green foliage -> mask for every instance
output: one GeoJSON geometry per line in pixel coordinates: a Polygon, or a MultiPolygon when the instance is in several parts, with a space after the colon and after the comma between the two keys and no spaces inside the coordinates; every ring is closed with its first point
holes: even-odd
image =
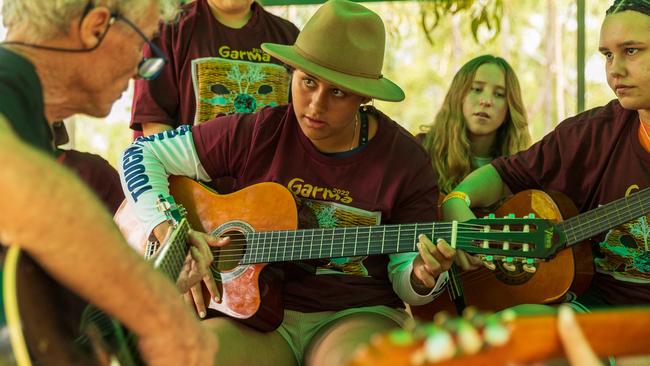
{"type": "MultiPolygon", "coordinates": [[[[406,91],[406,101],[399,103],[375,102],[377,107],[413,133],[417,133],[421,125],[431,123],[443,100],[452,78],[461,65],[476,56],[489,53],[503,57],[510,63],[518,74],[534,140],[538,139],[563,119],[576,113],[576,11],[575,0],[444,0],[426,1],[365,2],[364,5],[379,13],[386,25],[388,40],[383,72],[385,76],[394,81],[406,91]],[[549,3],[556,7],[555,19],[559,32],[557,36],[559,51],[556,55],[548,52],[547,47],[551,41],[549,34],[549,3]],[[564,82],[559,95],[564,105],[558,104],[557,99],[545,99],[545,94],[557,79],[564,82]],[[425,19],[429,32],[425,32],[420,20],[425,19]],[[423,10],[429,9],[423,17],[423,10]]],[[[113,109],[111,116],[104,120],[75,117],[76,132],[73,146],[80,150],[95,152],[103,156],[112,164],[116,164],[123,149],[132,139],[132,131],[128,128],[132,94],[130,89],[113,109]]],[[[604,66],[601,55],[597,53],[600,24],[610,0],[591,0],[586,2],[587,70],[586,100],[587,108],[602,105],[615,97],[604,82],[604,66]]],[[[268,7],[270,11],[290,20],[301,28],[319,6],[302,6],[268,7]]]]}
{"type": "Polygon", "coordinates": [[[503,0],[418,0],[420,11],[420,25],[429,44],[434,45],[434,35],[441,21],[452,15],[462,14],[469,19],[470,30],[474,40],[478,43],[486,40],[479,40],[479,27],[485,27],[491,35],[488,39],[494,39],[499,33],[501,26],[501,20],[503,16],[503,0]]]}

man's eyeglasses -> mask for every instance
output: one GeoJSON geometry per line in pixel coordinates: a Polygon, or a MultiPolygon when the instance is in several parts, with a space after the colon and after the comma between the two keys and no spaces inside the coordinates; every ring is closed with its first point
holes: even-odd
{"type": "Polygon", "coordinates": [[[118,13],[112,13],[113,19],[121,20],[134,30],[145,42],[149,47],[155,57],[143,57],[138,66],[137,74],[137,78],[147,80],[151,80],[156,78],[162,72],[163,68],[168,61],[161,50],[147,38],[139,28],[129,20],[118,13]]]}
{"type": "MultiPolygon", "coordinates": [[[[120,20],[124,22],[142,38],[151,50],[155,57],[144,57],[140,62],[137,69],[136,78],[140,79],[149,80],[155,79],[161,72],[167,61],[167,59],[159,48],[149,40],[137,26],[118,12],[112,12],[111,17],[107,26],[103,33],[99,36],[99,40],[93,47],[80,49],[63,48],[39,45],[18,41],[9,41],[1,43],[3,44],[10,44],[24,46],[44,50],[64,52],[90,52],[98,48],[106,35],[111,26],[116,20],[120,20]]],[[[92,1],[89,1],[81,15],[80,22],[84,19],[87,14],[93,9],[94,5],[92,1]]]]}

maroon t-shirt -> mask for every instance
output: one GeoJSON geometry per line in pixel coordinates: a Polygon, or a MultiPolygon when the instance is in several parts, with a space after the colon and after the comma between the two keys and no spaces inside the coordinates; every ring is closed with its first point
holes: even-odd
{"type": "MultiPolygon", "coordinates": [[[[152,41],[169,57],[169,63],[158,78],[150,81],[136,80],[131,126],[135,131],[141,131],[141,122],[160,122],[176,127],[181,124],[199,123],[223,114],[255,112],[263,107],[286,104],[288,99],[289,74],[281,62],[262,51],[260,45],[264,42],[284,44],[293,44],[299,31],[292,23],[268,12],[256,3],[252,4],[252,16],[248,23],[240,29],[229,28],[218,22],[211,13],[207,0],[198,0],[183,6],[183,14],[177,23],[161,25],[160,35],[152,41]]],[[[151,50],[145,44],[144,55],[150,58],[151,50]]]]}
{"type": "MultiPolygon", "coordinates": [[[[288,106],[267,108],[255,114],[240,114],[219,118],[192,128],[193,136],[199,158],[211,177],[231,176],[237,179],[237,190],[257,183],[271,181],[281,184],[290,190],[302,205],[311,209],[320,227],[376,225],[374,224],[429,222],[435,221],[437,196],[436,182],[428,155],[411,134],[377,110],[370,108],[368,113],[372,113],[378,120],[378,130],[373,139],[359,151],[349,156],[328,156],[318,151],[300,129],[292,107],[288,106]]],[[[380,305],[403,307],[403,303],[393,291],[387,275],[388,256],[378,256],[334,259],[326,265],[319,267],[317,273],[286,279],[284,295],[286,308],[306,312],[343,309],[353,307],[380,305]]]]}
{"type": "Polygon", "coordinates": [[[60,150],[59,160],[66,166],[76,172],[79,177],[92,189],[113,215],[117,210],[124,199],[124,194],[122,189],[118,172],[104,159],[99,155],[73,150],[60,150]]]}
{"type": "MultiPolygon", "coordinates": [[[[530,188],[558,191],[570,197],[582,213],[650,186],[650,155],[641,145],[638,137],[639,119],[637,112],[624,109],[616,99],[606,105],[584,112],[561,123],[557,128],[527,150],[509,157],[497,159],[492,163],[510,189],[515,192],[530,188]]],[[[593,289],[607,302],[613,304],[635,304],[650,303],[650,215],[646,215],[612,229],[608,233],[595,238],[597,255],[595,262],[597,273],[592,284],[593,289]]]]}

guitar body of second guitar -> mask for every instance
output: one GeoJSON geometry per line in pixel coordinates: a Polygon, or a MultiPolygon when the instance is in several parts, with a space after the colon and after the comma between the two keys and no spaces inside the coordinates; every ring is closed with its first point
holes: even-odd
{"type": "MultiPolygon", "coordinates": [[[[524,271],[521,264],[516,264],[516,271],[510,272],[497,263],[497,268],[493,271],[486,268],[461,273],[460,280],[466,304],[484,310],[497,311],[520,304],[547,304],[561,301],[569,290],[579,294],[589,286],[593,273],[593,259],[589,243],[584,242],[561,251],[550,261],[537,263],[535,274],[524,271]]],[[[517,217],[522,217],[531,213],[538,217],[557,223],[576,215],[578,211],[571,200],[560,193],[535,190],[526,190],[514,195],[505,201],[495,212],[496,218],[514,214],[517,217]]],[[[432,319],[434,314],[443,310],[453,314],[457,312],[448,290],[431,303],[423,306],[414,306],[410,308],[414,315],[423,319],[432,319]]]]}

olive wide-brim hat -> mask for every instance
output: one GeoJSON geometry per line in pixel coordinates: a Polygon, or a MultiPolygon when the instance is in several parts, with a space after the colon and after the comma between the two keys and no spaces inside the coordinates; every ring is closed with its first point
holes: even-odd
{"type": "Polygon", "coordinates": [[[271,43],[263,43],[261,47],[266,52],[285,63],[308,74],[360,95],[387,101],[402,101],[405,97],[403,90],[393,82],[383,77],[382,73],[385,45],[385,31],[383,22],[378,15],[360,4],[345,0],[329,0],[310,18],[299,35],[294,45],[283,45],[271,43]]]}

